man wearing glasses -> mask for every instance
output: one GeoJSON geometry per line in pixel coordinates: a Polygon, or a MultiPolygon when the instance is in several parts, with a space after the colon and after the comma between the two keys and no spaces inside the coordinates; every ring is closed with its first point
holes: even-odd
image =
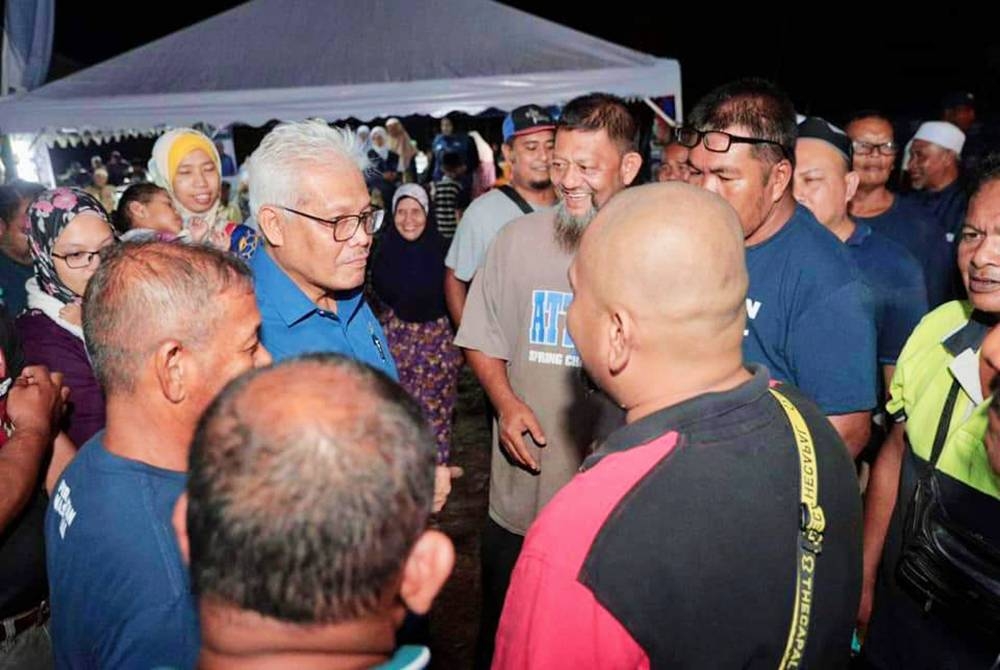
{"type": "Polygon", "coordinates": [[[700,101],[689,117],[690,126],[679,130],[677,140],[690,148],[691,183],[721,195],[737,210],[743,227],[750,283],[746,302],[748,319],[743,348],[745,361],[764,364],[775,379],[795,384],[824,410],[853,455],[857,455],[869,440],[871,410],[876,404],[876,346],[874,318],[860,272],[846,248],[804,207],[796,205],[792,191],[796,121],[793,105],[784,93],[765,80],[747,79],[720,86],[700,101]]]}
{"type": "Polygon", "coordinates": [[[396,379],[397,373],[384,333],[363,297],[365,270],[374,234],[382,222],[383,212],[371,206],[362,171],[367,162],[348,134],[318,121],[281,124],[271,131],[249,159],[249,200],[264,242],[250,261],[255,277],[255,291],[262,316],[261,339],[277,361],[304,353],[332,352],[342,354],[368,364],[396,379]]]}
{"type": "Polygon", "coordinates": [[[851,140],[853,153],[853,168],[859,179],[857,192],[849,204],[849,214],[856,223],[868,226],[905,247],[919,262],[923,271],[929,308],[933,308],[954,298],[955,283],[953,279],[956,271],[953,249],[930,214],[912,200],[893,193],[888,187],[898,149],[890,120],[877,111],[866,111],[858,114],[847,124],[846,133],[851,140]]]}

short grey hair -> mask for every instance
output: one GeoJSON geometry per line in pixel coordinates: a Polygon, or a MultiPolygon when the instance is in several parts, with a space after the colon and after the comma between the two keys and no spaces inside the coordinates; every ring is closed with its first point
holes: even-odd
{"type": "Polygon", "coordinates": [[[319,120],[283,123],[271,130],[248,160],[249,201],[252,215],[257,216],[261,207],[268,204],[294,207],[296,205],[302,169],[326,165],[339,159],[345,159],[364,173],[369,169],[369,162],[355,134],[346,129],[333,127],[319,120]]]}
{"type": "Polygon", "coordinates": [[[102,252],[100,265],[88,284],[83,301],[83,327],[87,350],[97,378],[108,395],[129,394],[135,391],[139,370],[158,345],[168,339],[175,339],[190,347],[203,346],[224,325],[217,323],[220,315],[210,306],[217,305],[219,296],[233,289],[253,293],[253,279],[250,269],[237,257],[204,245],[189,245],[172,242],[146,241],[113,245],[102,252]]]}

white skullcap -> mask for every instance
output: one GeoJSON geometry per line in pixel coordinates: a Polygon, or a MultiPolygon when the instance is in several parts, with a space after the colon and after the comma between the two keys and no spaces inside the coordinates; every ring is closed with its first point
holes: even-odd
{"type": "Polygon", "coordinates": [[[965,142],[965,134],[956,126],[948,122],[940,121],[929,121],[922,124],[913,138],[933,143],[960,155],[965,142]]]}

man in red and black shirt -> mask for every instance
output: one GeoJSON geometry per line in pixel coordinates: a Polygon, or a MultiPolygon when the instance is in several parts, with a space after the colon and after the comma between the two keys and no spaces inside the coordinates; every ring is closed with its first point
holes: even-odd
{"type": "Polygon", "coordinates": [[[627,413],[627,425],[616,432],[585,461],[580,473],[548,504],[529,531],[510,586],[496,642],[495,668],[846,667],[861,583],[861,505],[853,465],[844,444],[818,408],[791,386],[776,389],[792,406],[785,410],[773,393],[766,368],[744,365],[741,356],[747,283],[742,234],[737,213],[720,197],[681,183],[644,185],[618,194],[598,215],[585,235],[569,274],[576,294],[568,315],[571,334],[588,373],[627,413]],[[808,485],[825,518],[818,540],[799,529],[808,485]],[[798,443],[789,422],[802,418],[812,445],[798,443]]]}

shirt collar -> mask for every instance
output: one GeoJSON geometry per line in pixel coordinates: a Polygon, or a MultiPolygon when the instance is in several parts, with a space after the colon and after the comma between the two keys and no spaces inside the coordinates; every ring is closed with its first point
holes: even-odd
{"type": "Polygon", "coordinates": [[[706,393],[657,411],[615,431],[607,439],[584,463],[582,470],[589,469],[605,456],[648,443],[669,432],[681,430],[692,423],[704,421],[752,403],[769,390],[770,374],[765,366],[747,363],[746,369],[753,374],[752,378],[735,388],[727,391],[706,393]]]}
{"type": "Polygon", "coordinates": [[[856,222],[854,231],[853,232],[846,241],[846,244],[850,246],[862,246],[865,242],[872,232],[872,228],[867,224],[856,222]]]}
{"type": "Polygon", "coordinates": [[[337,311],[335,315],[320,309],[294,282],[267,252],[266,245],[261,245],[253,256],[250,262],[259,292],[267,296],[269,302],[288,327],[316,313],[320,313],[324,316],[338,318],[346,322],[351,320],[362,304],[363,287],[338,293],[336,297],[337,311]]]}
{"type": "Polygon", "coordinates": [[[982,312],[974,311],[967,322],[959,328],[946,336],[941,343],[953,358],[948,367],[954,377],[971,400],[977,405],[981,404],[985,398],[982,390],[979,366],[979,350],[986,335],[990,329],[989,320],[982,312]]]}

